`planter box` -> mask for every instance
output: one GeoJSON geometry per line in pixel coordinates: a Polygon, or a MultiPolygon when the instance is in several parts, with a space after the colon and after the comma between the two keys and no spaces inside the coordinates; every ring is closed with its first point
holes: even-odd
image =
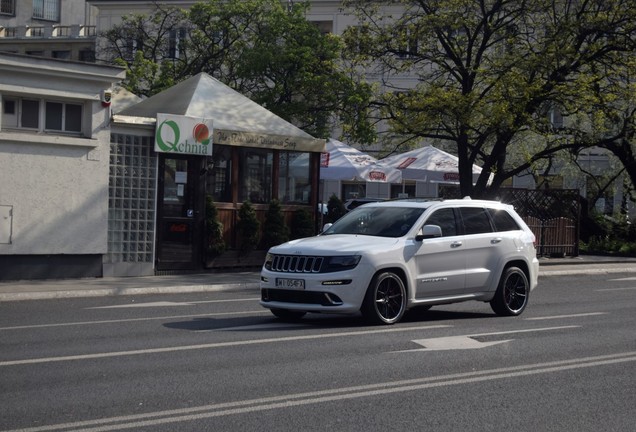
{"type": "Polygon", "coordinates": [[[250,268],[260,269],[264,262],[267,251],[263,250],[256,250],[245,253],[238,250],[227,250],[220,255],[212,259],[206,260],[206,268],[211,269],[217,269],[250,268]]]}

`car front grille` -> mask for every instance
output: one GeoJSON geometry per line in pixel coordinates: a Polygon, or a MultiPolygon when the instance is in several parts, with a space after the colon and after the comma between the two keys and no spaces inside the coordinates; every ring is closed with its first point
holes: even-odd
{"type": "Polygon", "coordinates": [[[324,257],[316,256],[277,255],[272,256],[271,271],[276,272],[299,273],[318,273],[320,272],[324,262],[324,257]]]}

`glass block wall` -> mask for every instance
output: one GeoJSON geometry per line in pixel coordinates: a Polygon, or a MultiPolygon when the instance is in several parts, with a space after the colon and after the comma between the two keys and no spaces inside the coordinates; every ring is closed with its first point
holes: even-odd
{"type": "Polygon", "coordinates": [[[153,151],[152,136],[140,136],[112,133],[111,137],[110,150],[108,243],[108,252],[104,263],[110,264],[113,272],[112,276],[130,276],[148,274],[153,269],[154,253],[155,209],[157,170],[157,158],[153,151]]]}

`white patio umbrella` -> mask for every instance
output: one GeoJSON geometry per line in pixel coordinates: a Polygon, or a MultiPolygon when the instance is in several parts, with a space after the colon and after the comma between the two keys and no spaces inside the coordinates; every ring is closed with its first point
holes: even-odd
{"type": "Polygon", "coordinates": [[[362,152],[344,143],[333,139],[328,139],[326,145],[326,152],[321,154],[320,175],[321,180],[334,180],[357,181],[376,182],[399,183],[402,181],[402,174],[400,170],[393,168],[362,152]]]}
{"type": "MultiPolygon", "coordinates": [[[[425,146],[410,151],[385,158],[380,160],[380,162],[401,171],[403,180],[415,180],[426,181],[434,183],[459,183],[459,178],[458,157],[438,149],[432,146],[425,146]]],[[[482,170],[479,166],[473,165],[472,170],[473,178],[473,182],[476,182],[482,170]]]]}

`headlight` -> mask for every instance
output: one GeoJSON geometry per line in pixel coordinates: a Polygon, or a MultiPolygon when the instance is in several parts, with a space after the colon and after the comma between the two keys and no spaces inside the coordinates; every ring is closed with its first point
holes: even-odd
{"type": "Polygon", "coordinates": [[[326,265],[324,268],[324,272],[335,272],[347,270],[352,269],[356,267],[360,261],[361,257],[360,255],[349,255],[347,256],[335,256],[329,257],[326,265]]]}
{"type": "Polygon", "coordinates": [[[264,266],[267,270],[271,270],[272,263],[273,259],[272,254],[269,253],[269,251],[266,255],[265,259],[264,266]]]}

